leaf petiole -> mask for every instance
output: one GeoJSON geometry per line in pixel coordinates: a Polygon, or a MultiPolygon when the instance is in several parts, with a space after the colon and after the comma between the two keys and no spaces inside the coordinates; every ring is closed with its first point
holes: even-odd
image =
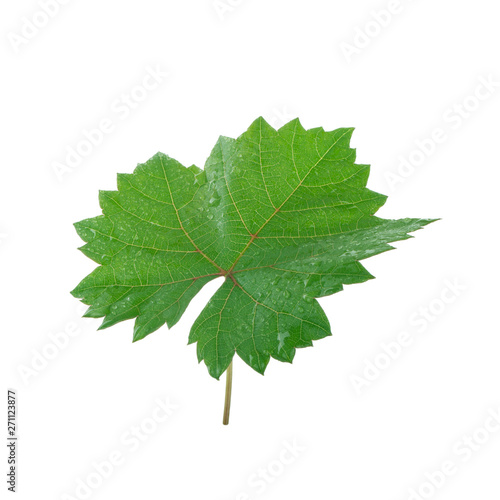
{"type": "Polygon", "coordinates": [[[232,383],[233,365],[232,360],[226,372],[226,387],[225,400],[223,420],[223,425],[228,425],[229,423],[230,408],[231,404],[232,383]]]}

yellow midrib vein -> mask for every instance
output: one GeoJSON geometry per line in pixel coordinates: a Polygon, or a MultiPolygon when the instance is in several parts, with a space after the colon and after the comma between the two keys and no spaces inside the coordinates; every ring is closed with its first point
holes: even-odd
{"type": "MultiPolygon", "coordinates": [[[[347,131],[338,138],[309,170],[303,178],[282,203],[275,210],[271,215],[258,230],[257,232],[252,235],[249,241],[237,258],[235,260],[233,264],[227,274],[231,274],[237,264],[241,258],[251,245],[258,235],[262,230],[272,219],[288,201],[295,193],[301,186],[305,180],[308,176],[313,170],[326,156],[333,148],[348,132],[347,131]]],[[[295,131],[292,140],[292,153],[294,148],[295,131]]]]}
{"type": "Polygon", "coordinates": [[[200,253],[203,257],[218,269],[221,274],[226,272],[200,249],[196,244],[187,231],[184,227],[177,208],[175,204],[169,181],[166,172],[165,167],[163,163],[163,160],[160,156],[160,162],[163,170],[164,176],[172,203],[172,207],[174,208],[176,215],[178,221],[181,229],[194,247],[195,247],[196,251],[200,253]]]}

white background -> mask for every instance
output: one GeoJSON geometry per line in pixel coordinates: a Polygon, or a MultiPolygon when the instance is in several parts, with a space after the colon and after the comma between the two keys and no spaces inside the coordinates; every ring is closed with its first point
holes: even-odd
{"type": "MultiPolygon", "coordinates": [[[[96,479],[92,463],[106,461],[112,452],[122,453],[123,461],[88,497],[99,499],[334,499],[373,500],[435,498],[444,500],[499,499],[500,432],[488,413],[499,412],[498,257],[498,212],[500,87],[479,90],[481,101],[473,97],[482,79],[500,82],[498,8],[494,1],[404,0],[383,28],[372,15],[395,4],[388,1],[221,0],[218,11],[210,0],[174,1],[75,0],[67,2],[43,27],[27,28],[27,20],[45,21],[36,0],[18,0],[1,6],[1,145],[0,219],[2,386],[17,388],[19,404],[19,458],[18,499],[84,498],[75,491],[79,480],[96,479]],[[117,172],[127,173],[160,150],[187,164],[203,165],[219,134],[236,137],[260,114],[277,127],[298,115],[305,127],[356,127],[353,139],[359,162],[373,165],[369,187],[390,196],[378,215],[388,218],[440,216],[443,220],[415,233],[416,239],[397,243],[397,249],[364,262],[377,279],[322,300],[335,335],[297,353],[293,366],[271,361],[264,378],[236,360],[231,425],[221,426],[224,384],[211,379],[204,365],[197,365],[195,346],[186,346],[190,326],[220,282],[212,282],[198,296],[171,332],[166,327],[132,345],[132,321],[98,333],[99,320],[81,319],[78,303],[68,292],[96,265],[75,249],[81,244],[71,223],[99,214],[98,189],[115,189],[117,172]],[[115,126],[78,166],[58,177],[53,167],[105,117],[115,126]],[[120,436],[151,419],[159,396],[168,398],[179,407],[133,451],[120,436]],[[116,102],[142,82],[150,67],[170,74],[143,99],[129,114],[116,102]],[[403,331],[412,340],[389,362],[380,344],[393,342],[403,331]],[[446,137],[423,160],[414,141],[429,141],[437,127],[446,137]],[[74,324],[80,329],[55,355],[51,336],[74,324]],[[454,465],[453,475],[433,474],[439,489],[425,481],[447,461],[454,465]],[[411,157],[419,164],[398,173],[401,157],[411,157]],[[301,448],[294,460],[284,451],[284,440],[301,448]],[[363,373],[374,362],[385,367],[363,373]],[[360,392],[354,385],[369,374],[360,392]],[[469,111],[458,119],[464,100],[469,111]],[[346,57],[347,43],[357,52],[346,57]]],[[[2,449],[2,471],[6,471],[6,447],[2,449]]]]}

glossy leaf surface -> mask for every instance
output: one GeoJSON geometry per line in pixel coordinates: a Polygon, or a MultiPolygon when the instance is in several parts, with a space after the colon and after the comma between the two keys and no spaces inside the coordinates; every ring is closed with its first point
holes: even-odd
{"type": "Polygon", "coordinates": [[[220,138],[202,170],[194,166],[187,168],[161,152],[136,168],[133,174],[118,174],[118,191],[99,193],[103,215],[82,221],[75,225],[79,235],[86,243],[80,250],[100,265],[71,292],[89,306],[86,317],[104,317],[101,329],[135,317],[134,340],[142,339],[165,324],[171,327],[179,320],[192,299],[209,280],[224,276],[225,280],[192,326],[189,343],[196,342],[199,361],[204,360],[211,375],[217,379],[227,369],[235,353],[259,373],[263,373],[271,357],[281,361],[292,362],[296,350],[331,334],[328,319],[316,299],[342,290],[344,284],[360,283],[373,278],[359,261],[393,248],[388,243],[409,238],[408,234],[433,221],[428,219],[386,220],[373,216],[387,198],[366,188],[370,166],[355,164],[355,151],[349,144],[353,128],[326,132],[320,128],[305,130],[297,119],[276,131],[260,117],[239,139],[220,138]]]}

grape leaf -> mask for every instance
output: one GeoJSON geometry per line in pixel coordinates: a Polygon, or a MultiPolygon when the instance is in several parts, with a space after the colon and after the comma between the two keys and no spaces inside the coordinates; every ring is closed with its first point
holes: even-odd
{"type": "Polygon", "coordinates": [[[297,348],[311,346],[314,341],[331,335],[328,319],[316,299],[341,291],[345,284],[361,283],[374,277],[358,262],[393,248],[388,243],[409,238],[409,233],[434,221],[429,219],[384,220],[373,215],[385,202],[387,197],[366,188],[370,166],[355,164],[355,151],[349,144],[353,129],[347,128],[327,132],[320,128],[305,130],[297,119],[276,130],[259,117],[237,140],[221,136],[202,170],[194,166],[188,168],[160,152],[130,174],[118,174],[118,190],[99,192],[103,215],[76,223],[76,231],[86,243],[80,250],[100,265],[71,292],[89,306],[85,317],[104,318],[100,328],[107,328],[121,321],[136,318],[133,341],[140,340],[166,323],[169,328],[176,324],[195,295],[211,280],[223,276],[225,280],[192,326],[188,343],[197,343],[198,360],[206,362],[210,375],[218,379],[227,369],[236,353],[252,368],[263,374],[271,357],[284,362],[292,362],[297,348]]]}

